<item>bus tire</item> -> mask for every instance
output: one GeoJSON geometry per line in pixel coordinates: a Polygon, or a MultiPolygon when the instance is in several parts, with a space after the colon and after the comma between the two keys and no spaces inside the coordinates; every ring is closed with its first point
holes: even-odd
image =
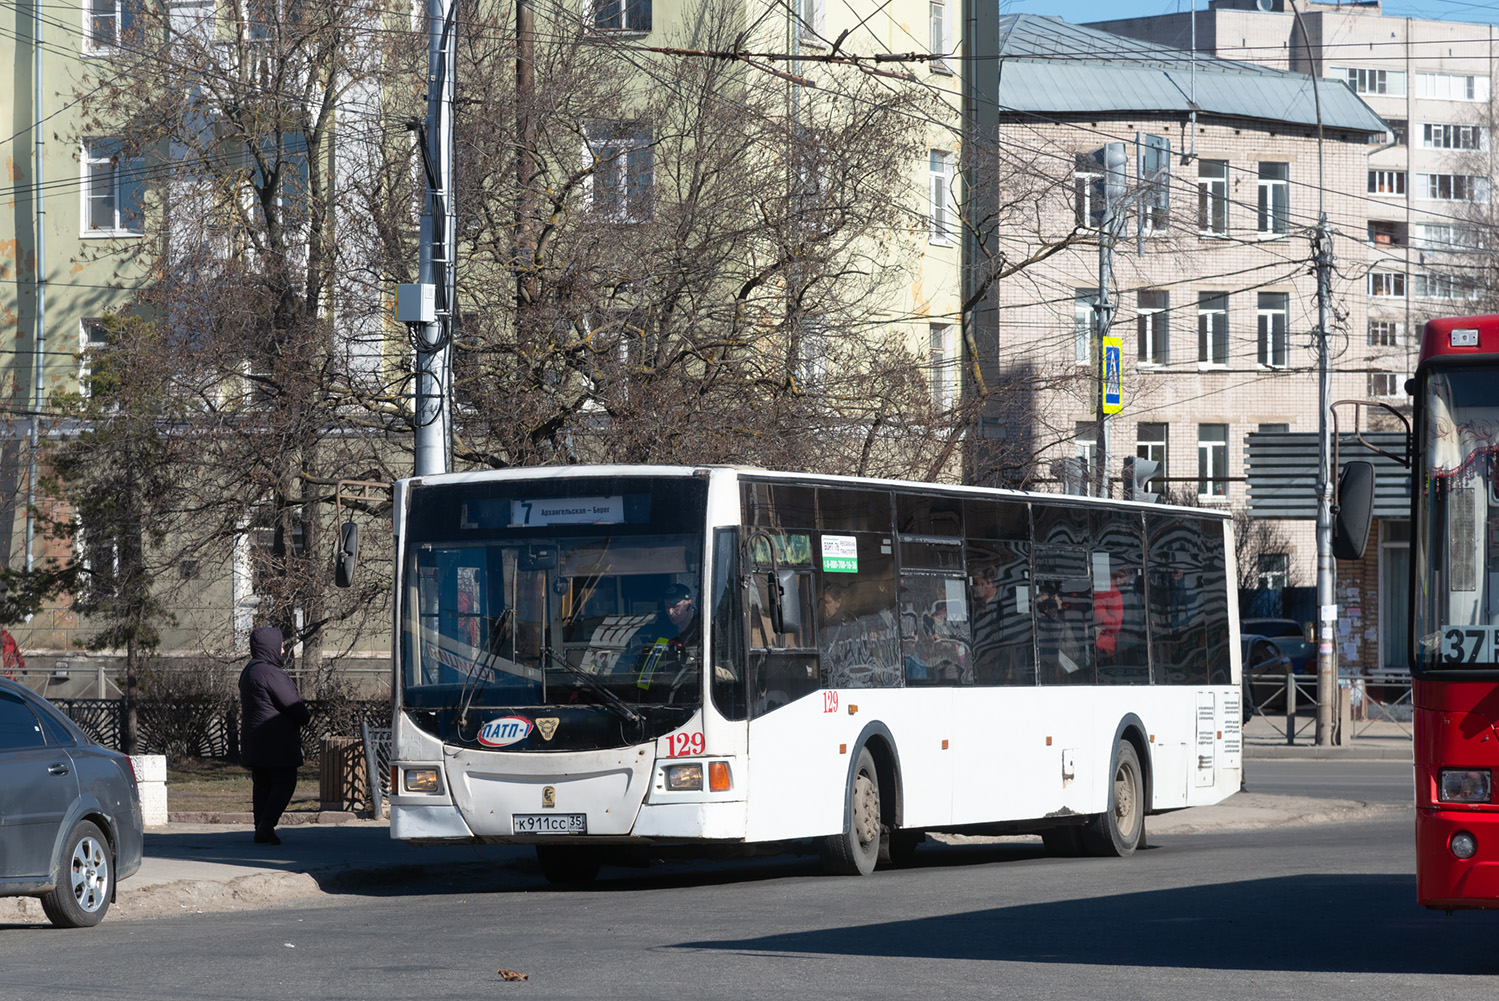
{"type": "Polygon", "coordinates": [[[880,853],[881,841],[881,812],[879,778],[873,757],[866,748],[861,748],[851,777],[847,798],[848,805],[843,833],[824,838],[821,852],[825,869],[832,875],[868,875],[874,871],[880,853]]]}
{"type": "Polygon", "coordinates": [[[1120,740],[1113,755],[1108,807],[1104,813],[1090,818],[1082,829],[1082,840],[1089,854],[1097,856],[1120,857],[1128,856],[1144,844],[1145,788],[1143,773],[1137,752],[1129,740],[1120,740]]]}
{"type": "Polygon", "coordinates": [[[589,883],[595,879],[601,867],[602,861],[599,851],[595,848],[559,845],[536,845],[535,849],[538,865],[543,876],[550,885],[573,886],[589,883]]]}

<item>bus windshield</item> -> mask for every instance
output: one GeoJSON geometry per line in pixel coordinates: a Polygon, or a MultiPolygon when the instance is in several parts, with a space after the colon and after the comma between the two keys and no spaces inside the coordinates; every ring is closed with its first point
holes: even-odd
{"type": "Polygon", "coordinates": [[[1418,436],[1421,467],[1415,476],[1417,529],[1414,545],[1416,592],[1413,637],[1415,670],[1493,670],[1499,666],[1499,552],[1499,469],[1499,406],[1492,391],[1499,373],[1494,367],[1465,366],[1453,369],[1431,369],[1425,378],[1421,425],[1418,436]]]}
{"type": "MultiPolygon", "coordinates": [[[[701,703],[701,588],[706,488],[689,478],[644,480],[555,478],[543,481],[413,487],[403,570],[400,665],[401,702],[446,739],[489,747],[510,746],[514,732],[488,732],[483,723],[503,719],[494,709],[557,707],[611,717],[596,741],[598,747],[643,739],[701,703]]],[[[560,747],[551,737],[527,731],[512,749],[560,747]]],[[[573,736],[588,730],[566,727],[573,736]]]]}

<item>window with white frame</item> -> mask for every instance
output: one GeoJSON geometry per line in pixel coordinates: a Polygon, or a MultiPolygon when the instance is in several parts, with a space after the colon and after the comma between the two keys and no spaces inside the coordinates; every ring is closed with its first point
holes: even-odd
{"type": "Polygon", "coordinates": [[[1094,480],[1095,466],[1097,459],[1097,423],[1093,421],[1077,421],[1075,425],[1075,457],[1080,469],[1082,480],[1082,494],[1091,496],[1096,493],[1094,480]]]}
{"type": "Polygon", "coordinates": [[[1430,149],[1479,151],[1488,149],[1487,130],[1479,124],[1423,123],[1422,128],[1422,147],[1430,149]]]}
{"type": "Polygon", "coordinates": [[[136,0],[87,0],[85,7],[85,42],[88,49],[98,51],[118,48],[133,29],[137,7],[136,0]]]}
{"type": "Polygon", "coordinates": [[[1414,230],[1415,234],[1413,245],[1421,249],[1446,252],[1485,249],[1487,245],[1484,229],[1480,226],[1454,223],[1417,223],[1414,230]]]}
{"type": "Polygon", "coordinates": [[[1355,93],[1362,95],[1406,96],[1406,74],[1402,71],[1363,67],[1329,67],[1328,76],[1346,80],[1355,93]]]}
{"type": "Polygon", "coordinates": [[[1406,146],[1408,139],[1408,120],[1401,119],[1385,118],[1386,124],[1391,128],[1382,138],[1376,134],[1370,138],[1370,143],[1381,143],[1393,146],[1406,146]]]}
{"type": "Polygon", "coordinates": [[[1075,154],[1074,167],[1074,220],[1076,226],[1084,228],[1098,228],[1102,223],[1106,208],[1103,172],[1101,166],[1091,153],[1075,154]]]}
{"type": "Polygon", "coordinates": [[[1289,228],[1289,164],[1285,162],[1260,162],[1258,166],[1258,196],[1257,229],[1261,235],[1276,235],[1288,233],[1289,228]]]}
{"type": "Polygon", "coordinates": [[[1228,426],[1224,424],[1198,424],[1198,449],[1199,471],[1198,494],[1200,498],[1227,498],[1227,436],[1228,426]]]}
{"type": "Polygon", "coordinates": [[[1457,101],[1487,101],[1489,97],[1489,77],[1482,75],[1473,75],[1430,73],[1415,73],[1415,98],[1457,101]]]}
{"type": "Polygon", "coordinates": [[[654,152],[651,126],[639,123],[597,123],[588,127],[585,138],[585,166],[591,166],[591,173],[584,183],[584,197],[589,210],[610,221],[628,223],[648,221],[653,215],[654,152]]]}
{"type": "Polygon", "coordinates": [[[1406,172],[1398,170],[1368,170],[1368,194],[1402,196],[1406,193],[1406,172]]]}
{"type": "Polygon", "coordinates": [[[799,375],[804,391],[813,392],[822,388],[826,380],[829,368],[828,361],[828,337],[822,317],[809,318],[803,323],[799,341],[799,375]]]}
{"type": "Polygon", "coordinates": [[[940,411],[948,411],[953,407],[955,397],[957,366],[954,325],[949,323],[934,323],[929,325],[929,383],[933,407],[940,411]]]}
{"type": "Polygon", "coordinates": [[[825,30],[825,0],[795,0],[796,15],[802,40],[818,44],[823,43],[825,30]]]}
{"type": "Polygon", "coordinates": [[[953,50],[952,30],[953,16],[953,7],[947,0],[929,0],[929,52],[932,57],[929,62],[929,66],[932,71],[947,74],[952,74],[952,68],[948,58],[953,50]]]}
{"type": "Polygon", "coordinates": [[[1220,236],[1228,234],[1228,165],[1225,160],[1199,160],[1198,181],[1199,192],[1198,207],[1198,228],[1201,233],[1220,236]]]}
{"type": "Polygon", "coordinates": [[[1168,450],[1168,424],[1161,422],[1142,422],[1137,425],[1137,434],[1136,457],[1148,460],[1158,463],[1157,474],[1144,484],[1145,491],[1159,493],[1164,489],[1168,472],[1167,458],[1168,450]]]}
{"type": "Polygon", "coordinates": [[[1283,368],[1287,366],[1289,353],[1288,318],[1289,294],[1282,292],[1259,292],[1257,298],[1258,344],[1258,364],[1269,368],[1283,368]]]}
{"type": "Polygon", "coordinates": [[[1169,363],[1169,293],[1165,290],[1142,290],[1137,293],[1137,362],[1142,365],[1165,365],[1169,363]]]}
{"type": "Polygon", "coordinates": [[[1477,299],[1482,291],[1471,278],[1461,275],[1434,273],[1416,273],[1411,276],[1411,293],[1414,298],[1431,299],[1477,299]]]}
{"type": "Polygon", "coordinates": [[[144,158],[126,152],[123,142],[117,138],[93,138],[84,140],[82,156],[84,175],[85,231],[90,234],[109,234],[138,235],[143,232],[144,158]]]}
{"type": "Polygon", "coordinates": [[[1256,555],[1256,588],[1267,590],[1281,590],[1286,589],[1289,575],[1289,553],[1261,553],[1256,555]]]}
{"type": "Polygon", "coordinates": [[[1089,364],[1091,360],[1091,349],[1099,330],[1099,318],[1096,306],[1098,300],[1096,288],[1074,289],[1074,354],[1076,364],[1083,365],[1089,364]]]}
{"type": "Polygon", "coordinates": [[[929,240],[933,243],[947,245],[954,241],[954,231],[953,154],[949,151],[933,149],[929,151],[929,240]]]}
{"type": "Polygon", "coordinates": [[[88,318],[80,321],[80,360],[79,385],[81,394],[86,397],[92,395],[93,362],[99,353],[108,347],[108,338],[106,328],[102,320],[97,318],[88,318]]]}
{"type": "Polygon", "coordinates": [[[603,31],[647,32],[651,30],[652,10],[652,0],[593,0],[589,24],[592,29],[603,31]]]}
{"type": "Polygon", "coordinates": [[[1400,272],[1372,271],[1368,275],[1369,285],[1369,295],[1374,297],[1389,298],[1405,298],[1405,274],[1400,272]]]}
{"type": "Polygon", "coordinates": [[[1224,366],[1228,361],[1228,294],[1217,292],[1200,292],[1198,299],[1198,360],[1201,365],[1224,366]]]}
{"type": "Polygon", "coordinates": [[[1171,141],[1167,136],[1137,133],[1137,171],[1141,192],[1138,200],[1140,212],[1138,217],[1140,234],[1146,236],[1169,230],[1170,200],[1171,141]]]}
{"type": "Polygon", "coordinates": [[[1402,380],[1398,372],[1369,372],[1367,391],[1370,397],[1389,397],[1403,395],[1402,380]]]}
{"type": "Polygon", "coordinates": [[[1487,178],[1473,175],[1453,174],[1418,173],[1416,177],[1415,192],[1417,196],[1432,200],[1451,201],[1487,202],[1489,195],[1489,182],[1487,178]]]}
{"type": "Polygon", "coordinates": [[[1368,323],[1367,338],[1367,344],[1371,346],[1388,347],[1400,347],[1403,343],[1404,323],[1400,321],[1375,319],[1370,319],[1368,323]]]}

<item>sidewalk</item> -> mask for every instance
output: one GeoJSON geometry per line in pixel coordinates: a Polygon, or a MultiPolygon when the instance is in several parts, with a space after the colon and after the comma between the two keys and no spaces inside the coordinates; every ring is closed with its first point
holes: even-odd
{"type": "Polygon", "coordinates": [[[1243,726],[1245,758],[1301,758],[1351,760],[1412,760],[1412,739],[1411,724],[1384,720],[1351,722],[1343,744],[1324,747],[1316,746],[1315,717],[1308,715],[1298,716],[1294,743],[1287,743],[1284,716],[1256,716],[1243,726]]]}

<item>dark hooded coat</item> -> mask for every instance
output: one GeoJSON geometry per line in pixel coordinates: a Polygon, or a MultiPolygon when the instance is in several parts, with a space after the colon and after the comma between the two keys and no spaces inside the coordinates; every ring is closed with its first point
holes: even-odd
{"type": "Polygon", "coordinates": [[[242,714],[241,752],[243,764],[253,768],[299,767],[303,762],[299,729],[310,721],[310,711],[282,666],[282,634],[276,627],[259,627],[251,633],[249,643],[251,656],[239,679],[242,714]]]}

